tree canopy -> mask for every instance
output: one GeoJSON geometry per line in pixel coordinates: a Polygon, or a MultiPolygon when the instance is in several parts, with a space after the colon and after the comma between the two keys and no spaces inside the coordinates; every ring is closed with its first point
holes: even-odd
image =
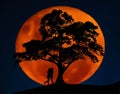
{"type": "Polygon", "coordinates": [[[80,22],[74,22],[74,20],[71,15],[67,14],[67,12],[63,12],[62,10],[53,10],[52,12],[45,15],[41,20],[39,32],[40,31],[42,35],[42,40],[32,40],[28,42],[23,44],[23,47],[25,47],[27,51],[20,54],[16,53],[17,60],[18,59],[26,60],[37,59],[44,59],[53,62],[58,63],[60,58],[61,60],[61,61],[68,64],[73,62],[74,60],[79,59],[83,59],[85,54],[86,55],[89,56],[94,63],[97,62],[98,62],[98,60],[97,56],[92,53],[94,53],[98,55],[104,55],[103,47],[99,44],[97,42],[96,38],[99,34],[95,31],[98,27],[93,24],[93,23],[88,21],[84,23],[79,21],[80,22]],[[56,53],[58,54],[55,54],[56,53]]]}

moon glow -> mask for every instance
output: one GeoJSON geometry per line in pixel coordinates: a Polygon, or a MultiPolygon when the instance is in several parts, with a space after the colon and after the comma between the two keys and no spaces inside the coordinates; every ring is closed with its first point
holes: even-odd
{"type": "MultiPolygon", "coordinates": [[[[16,41],[15,48],[16,48],[16,52],[24,52],[25,50],[26,49],[22,46],[23,44],[24,43],[29,42],[29,41],[34,39],[35,40],[40,40],[42,39],[42,35],[40,33],[39,29],[40,25],[40,21],[44,15],[51,12],[54,9],[61,9],[61,10],[66,12],[72,16],[75,22],[79,21],[82,22],[90,21],[91,22],[95,25],[98,26],[98,29],[95,31],[99,33],[99,36],[97,37],[97,41],[103,48],[105,51],[105,46],[104,37],[101,29],[97,22],[88,14],[78,9],[67,6],[54,6],[42,10],[32,16],[27,20],[25,22],[22,26],[20,30],[19,31],[16,41]]],[[[78,84],[86,80],[92,76],[97,70],[100,66],[102,62],[103,58],[104,57],[97,56],[99,60],[99,62],[95,63],[93,63],[89,57],[85,56],[85,59],[82,59],[74,61],[68,68],[64,73],[63,76],[63,80],[68,84],[78,84]]],[[[24,61],[20,63],[19,64],[19,65],[24,73],[31,79],[40,84],[44,85],[44,83],[47,79],[47,71],[49,67],[53,67],[54,69],[54,75],[53,79],[55,83],[56,80],[58,75],[58,70],[59,70],[56,64],[43,60],[34,60],[30,61],[24,61]]]]}

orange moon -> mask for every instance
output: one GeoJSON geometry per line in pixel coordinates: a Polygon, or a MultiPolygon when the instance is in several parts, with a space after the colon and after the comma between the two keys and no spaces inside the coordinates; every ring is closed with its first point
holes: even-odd
{"type": "MultiPolygon", "coordinates": [[[[98,38],[97,36],[97,41],[99,45],[100,43],[105,51],[105,46],[104,37],[101,29],[97,22],[88,14],[78,9],[68,6],[54,6],[42,10],[32,16],[27,20],[25,22],[22,26],[18,33],[18,35],[16,40],[15,49],[16,47],[16,52],[24,52],[25,50],[25,48],[21,45],[24,43],[28,42],[33,39],[36,40],[41,40],[42,38],[42,37],[39,31],[40,26],[40,22],[43,16],[50,12],[54,9],[60,9],[65,12],[66,12],[73,17],[74,21],[77,22],[77,21],[84,22],[89,21],[93,23],[94,25],[98,26],[98,29],[96,30],[99,34],[98,38]]],[[[64,73],[63,76],[63,80],[68,84],[78,84],[86,80],[92,76],[97,70],[101,64],[103,59],[103,57],[98,56],[99,62],[95,63],[92,62],[90,58],[86,56],[85,59],[82,59],[74,61],[68,68],[64,73]]],[[[34,60],[30,61],[24,61],[19,63],[19,65],[24,73],[31,79],[38,83],[42,85],[44,85],[44,83],[47,79],[47,71],[49,67],[53,67],[54,69],[54,75],[53,79],[55,83],[56,80],[58,75],[58,70],[59,70],[56,64],[43,60],[34,60]]]]}

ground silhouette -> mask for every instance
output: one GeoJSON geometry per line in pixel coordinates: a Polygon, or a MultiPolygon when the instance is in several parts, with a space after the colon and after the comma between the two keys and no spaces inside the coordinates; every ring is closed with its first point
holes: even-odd
{"type": "Polygon", "coordinates": [[[16,94],[120,94],[120,82],[117,82],[117,83],[109,85],[100,86],[90,85],[67,85],[65,84],[61,86],[59,84],[58,86],[54,85],[40,87],[32,89],[19,92],[13,93],[16,94]]]}
{"type": "Polygon", "coordinates": [[[61,11],[63,10],[58,10],[54,9],[51,13],[46,14],[41,20],[40,26],[39,30],[42,36],[42,40],[32,40],[28,42],[23,44],[23,47],[27,50],[24,52],[17,52],[15,55],[17,64],[21,62],[22,61],[36,60],[40,59],[44,60],[49,61],[57,65],[59,70],[58,78],[57,79],[56,84],[64,84],[64,82],[62,78],[62,76],[64,72],[69,66],[74,61],[80,59],[84,59],[86,55],[87,56],[91,59],[93,63],[95,63],[99,61],[97,57],[99,54],[99,56],[103,56],[104,55],[104,51],[102,46],[101,45],[97,43],[97,39],[96,39],[99,35],[100,34],[96,32],[96,30],[98,27],[93,24],[94,23],[88,21],[84,23],[79,21],[77,22],[75,22],[71,15],[70,15],[66,12],[61,11]]]}

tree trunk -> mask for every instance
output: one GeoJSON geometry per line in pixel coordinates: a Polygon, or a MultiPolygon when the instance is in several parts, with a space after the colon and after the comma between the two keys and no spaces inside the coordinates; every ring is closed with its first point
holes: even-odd
{"type": "Polygon", "coordinates": [[[57,80],[56,81],[56,85],[60,85],[65,84],[64,80],[63,79],[64,68],[62,66],[62,62],[59,62],[58,65],[59,70],[57,80]]]}
{"type": "Polygon", "coordinates": [[[62,65],[62,61],[63,63],[62,59],[62,55],[63,47],[62,48],[63,41],[62,40],[63,36],[63,32],[59,32],[59,37],[58,35],[59,39],[59,43],[58,41],[59,45],[59,56],[58,65],[57,63],[58,68],[59,72],[58,70],[58,75],[56,83],[58,85],[66,84],[65,83],[63,79],[63,74],[65,70],[64,69],[62,65]]]}

